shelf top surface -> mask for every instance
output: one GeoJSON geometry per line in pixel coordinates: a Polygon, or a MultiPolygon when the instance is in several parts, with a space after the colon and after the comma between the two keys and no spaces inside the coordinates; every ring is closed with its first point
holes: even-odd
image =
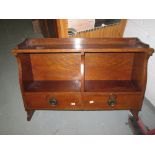
{"type": "Polygon", "coordinates": [[[153,52],[153,49],[148,47],[150,46],[142,42],[137,38],[39,38],[37,39],[27,39],[18,45],[16,49],[14,49],[14,53],[22,53],[22,51],[36,51],[34,52],[41,51],[47,51],[47,50],[51,52],[59,51],[60,52],[72,52],[77,51],[81,52],[82,51],[86,52],[86,51],[90,52],[96,50],[96,52],[104,51],[115,52],[126,50],[141,51],[148,51],[153,52]]]}

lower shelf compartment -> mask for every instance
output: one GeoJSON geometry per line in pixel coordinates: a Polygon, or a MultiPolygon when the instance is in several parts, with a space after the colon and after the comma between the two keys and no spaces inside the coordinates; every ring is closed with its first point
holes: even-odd
{"type": "Polygon", "coordinates": [[[139,92],[140,90],[137,85],[134,81],[126,80],[86,80],[85,83],[85,91],[88,92],[139,92]]]}
{"type": "Polygon", "coordinates": [[[24,84],[24,90],[27,92],[80,92],[80,86],[81,84],[79,80],[75,80],[71,81],[71,80],[69,81],[25,81],[24,84]]]}
{"type": "MultiPolygon", "coordinates": [[[[25,81],[24,84],[24,90],[27,92],[80,92],[81,90],[81,81],[79,80],[74,80],[62,81],[58,80],[60,81],[25,81]]],[[[113,92],[131,92],[135,93],[136,92],[140,92],[140,90],[137,85],[134,81],[124,80],[125,81],[121,80],[86,80],[85,83],[85,92],[108,92],[106,93],[113,92]]]]}

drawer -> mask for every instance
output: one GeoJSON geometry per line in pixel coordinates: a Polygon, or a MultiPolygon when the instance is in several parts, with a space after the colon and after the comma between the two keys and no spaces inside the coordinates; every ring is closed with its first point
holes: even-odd
{"type": "Polygon", "coordinates": [[[88,94],[84,95],[84,109],[87,110],[116,110],[114,109],[121,110],[136,109],[140,109],[141,104],[140,106],[141,97],[140,95],[128,94],[115,94],[99,95],[88,94]]]}
{"type": "Polygon", "coordinates": [[[27,106],[28,109],[47,109],[64,110],[76,110],[81,109],[81,94],[79,93],[25,93],[25,99],[27,106]]]}

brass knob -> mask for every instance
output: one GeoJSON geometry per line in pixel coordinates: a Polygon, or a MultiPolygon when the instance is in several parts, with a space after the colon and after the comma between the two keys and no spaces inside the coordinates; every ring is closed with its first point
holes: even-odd
{"type": "Polygon", "coordinates": [[[54,106],[55,106],[59,103],[57,101],[54,97],[50,99],[49,100],[49,104],[53,105],[54,106]]]}
{"type": "Polygon", "coordinates": [[[116,96],[112,94],[109,96],[108,104],[109,106],[113,106],[116,105],[117,101],[116,103],[116,96]]]}

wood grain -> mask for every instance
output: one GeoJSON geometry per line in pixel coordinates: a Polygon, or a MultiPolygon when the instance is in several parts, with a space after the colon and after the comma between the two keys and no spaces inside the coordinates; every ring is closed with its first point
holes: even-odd
{"type": "Polygon", "coordinates": [[[134,53],[123,53],[125,54],[115,53],[95,53],[88,54],[90,53],[86,53],[85,56],[85,79],[88,80],[131,80],[132,66],[133,65],[134,53]]]}
{"type": "Polygon", "coordinates": [[[80,88],[81,84],[79,80],[71,80],[73,81],[69,80],[65,81],[59,80],[55,81],[57,80],[53,80],[51,81],[24,81],[24,88],[25,92],[80,92],[80,88]]]}
{"type": "Polygon", "coordinates": [[[143,75],[145,68],[146,63],[145,61],[146,57],[145,59],[145,53],[141,53],[139,54],[135,54],[134,59],[133,69],[132,74],[132,80],[136,81],[140,89],[141,88],[142,90],[145,81],[142,79],[144,78],[143,75]]]}
{"type": "Polygon", "coordinates": [[[17,56],[19,73],[19,80],[25,109],[27,112],[28,120],[30,120],[35,109],[36,110],[113,110],[130,110],[137,120],[138,116],[138,112],[141,110],[147,81],[147,68],[148,60],[154,50],[146,44],[141,42],[139,39],[135,38],[88,39],[77,38],[73,39],[28,39],[20,44],[13,50],[15,55],[17,56]],[[110,105],[109,99],[111,95],[117,96],[116,98],[114,106],[110,105]],[[50,101],[54,98],[57,102],[57,105],[52,105],[50,101]]]}
{"type": "Polygon", "coordinates": [[[109,53],[113,52],[118,53],[116,52],[122,53],[127,52],[138,53],[145,52],[151,55],[154,50],[151,48],[149,48],[149,45],[142,43],[139,39],[135,38],[107,38],[97,39],[93,38],[89,39],[83,38],[74,38],[60,39],[56,38],[54,39],[48,38],[50,39],[27,39],[16,47],[13,51],[14,56],[15,55],[23,53],[23,54],[44,53],[73,53],[90,52],[95,53],[93,52],[109,53]]]}
{"type": "Polygon", "coordinates": [[[22,55],[18,55],[20,56],[18,57],[21,64],[21,72],[22,80],[31,81],[33,80],[33,76],[31,62],[30,55],[29,54],[23,55],[25,54],[20,54],[22,55]]]}
{"type": "Polygon", "coordinates": [[[125,109],[123,110],[132,109],[139,109],[140,97],[140,95],[132,95],[127,94],[123,95],[117,94],[113,94],[116,95],[116,100],[116,104],[113,106],[108,105],[108,102],[110,94],[104,95],[93,95],[85,94],[84,101],[84,109],[87,110],[114,110],[118,109],[116,110],[123,109],[121,110],[125,109]]]}
{"type": "Polygon", "coordinates": [[[58,35],[59,38],[68,38],[68,21],[65,19],[57,19],[57,23],[58,35]]]}
{"type": "Polygon", "coordinates": [[[37,109],[41,110],[45,109],[62,110],[77,110],[82,108],[81,99],[81,94],[76,92],[77,93],[69,93],[61,92],[57,93],[53,92],[54,93],[25,93],[26,101],[28,105],[29,109],[37,109]],[[54,105],[49,104],[49,100],[54,97],[57,101],[57,105],[54,106],[54,105]]]}
{"type": "Polygon", "coordinates": [[[40,54],[32,54],[30,55],[31,59],[32,69],[34,80],[38,81],[45,80],[80,80],[81,76],[80,71],[81,59],[81,55],[79,54],[40,54]]]}
{"type": "Polygon", "coordinates": [[[86,80],[85,83],[85,91],[88,92],[140,92],[140,90],[136,83],[134,81],[128,80],[86,80]]]}

